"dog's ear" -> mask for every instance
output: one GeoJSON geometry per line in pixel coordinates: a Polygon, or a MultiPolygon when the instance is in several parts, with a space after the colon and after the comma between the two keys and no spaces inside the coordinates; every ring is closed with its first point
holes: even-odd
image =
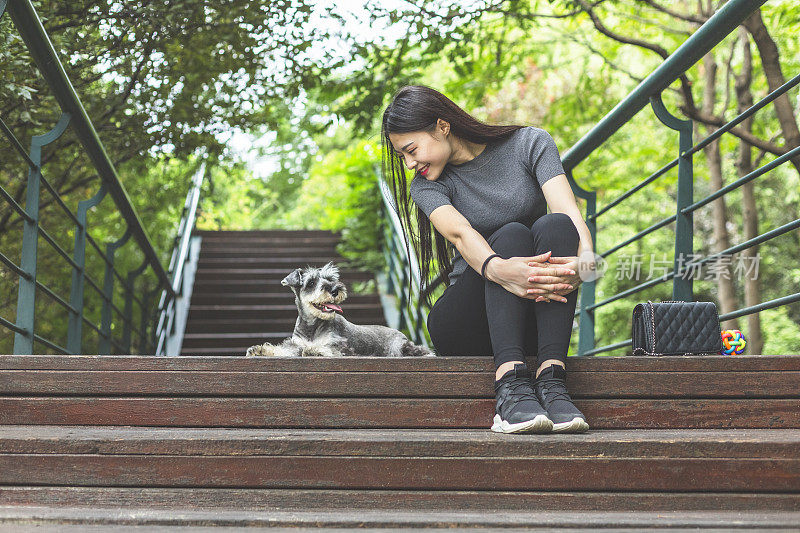
{"type": "Polygon", "coordinates": [[[282,286],[287,286],[295,288],[300,288],[303,282],[300,268],[298,268],[293,271],[281,281],[282,286]]]}
{"type": "Polygon", "coordinates": [[[337,266],[331,261],[327,262],[320,270],[323,276],[331,278],[337,281],[339,280],[339,270],[337,266]]]}

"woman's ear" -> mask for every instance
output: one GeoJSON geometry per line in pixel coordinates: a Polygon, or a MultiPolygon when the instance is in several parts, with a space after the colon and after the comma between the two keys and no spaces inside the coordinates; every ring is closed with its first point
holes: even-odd
{"type": "Polygon", "coordinates": [[[437,129],[442,135],[446,137],[449,133],[450,129],[450,124],[442,119],[437,119],[437,129]]]}

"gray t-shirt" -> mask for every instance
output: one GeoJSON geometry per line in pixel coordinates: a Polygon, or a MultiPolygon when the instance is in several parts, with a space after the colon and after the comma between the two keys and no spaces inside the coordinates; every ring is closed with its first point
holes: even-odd
{"type": "MultiPolygon", "coordinates": [[[[530,227],[534,221],[547,212],[547,205],[540,186],[550,179],[565,173],[556,144],[548,132],[540,128],[530,126],[519,129],[502,141],[487,144],[483,151],[471,160],[459,165],[447,164],[435,182],[418,175],[412,179],[409,190],[413,200],[428,217],[435,208],[447,204],[451,205],[468,220],[472,227],[487,239],[498,229],[509,222],[516,221],[530,227]]],[[[449,276],[449,285],[454,284],[469,265],[450,242],[447,247],[454,249],[453,270],[449,276]]]]}

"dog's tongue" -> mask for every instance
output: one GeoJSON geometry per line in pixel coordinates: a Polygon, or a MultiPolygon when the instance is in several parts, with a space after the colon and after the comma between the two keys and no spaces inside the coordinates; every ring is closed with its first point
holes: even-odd
{"type": "Polygon", "coordinates": [[[331,309],[338,313],[343,314],[341,307],[335,304],[324,304],[327,308],[331,309]]]}

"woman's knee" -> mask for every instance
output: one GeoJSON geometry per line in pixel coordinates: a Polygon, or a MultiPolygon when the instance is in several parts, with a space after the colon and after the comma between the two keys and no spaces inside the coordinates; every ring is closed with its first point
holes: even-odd
{"type": "Polygon", "coordinates": [[[580,235],[571,217],[565,213],[557,212],[552,213],[548,213],[538,218],[533,224],[530,229],[534,231],[540,231],[547,235],[551,235],[574,245],[577,246],[580,240],[580,235]]]}
{"type": "Polygon", "coordinates": [[[510,222],[497,229],[487,241],[495,252],[507,257],[522,255],[529,255],[533,249],[533,242],[531,237],[530,228],[519,222],[510,222]]]}

